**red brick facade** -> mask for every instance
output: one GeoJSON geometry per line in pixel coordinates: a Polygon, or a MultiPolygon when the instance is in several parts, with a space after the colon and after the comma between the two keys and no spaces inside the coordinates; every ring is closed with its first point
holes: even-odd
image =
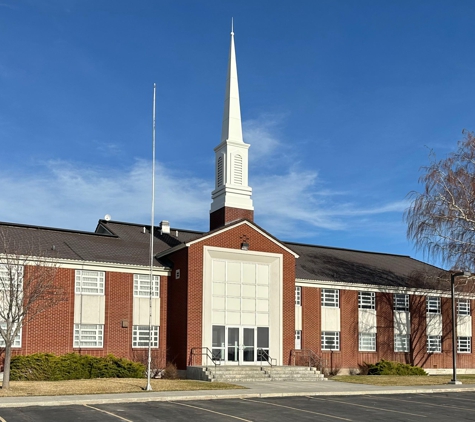
{"type": "Polygon", "coordinates": [[[224,226],[228,223],[232,222],[237,220],[244,219],[248,220],[252,222],[254,218],[254,212],[255,211],[229,207],[224,207],[211,213],[210,214],[210,231],[211,231],[224,226]]]}

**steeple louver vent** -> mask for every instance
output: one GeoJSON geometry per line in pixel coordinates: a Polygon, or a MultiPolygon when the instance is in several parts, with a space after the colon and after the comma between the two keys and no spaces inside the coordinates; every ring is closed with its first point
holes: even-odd
{"type": "Polygon", "coordinates": [[[234,164],[233,168],[234,172],[234,176],[233,180],[234,184],[238,185],[242,185],[243,180],[242,179],[242,156],[238,154],[234,157],[234,164]]]}
{"type": "Polygon", "coordinates": [[[217,187],[219,187],[223,185],[223,157],[221,154],[218,158],[217,163],[217,187]]]}

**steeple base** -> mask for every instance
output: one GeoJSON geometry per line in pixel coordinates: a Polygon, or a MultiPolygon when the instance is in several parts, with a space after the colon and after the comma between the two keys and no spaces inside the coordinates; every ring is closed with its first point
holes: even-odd
{"type": "Polygon", "coordinates": [[[245,219],[253,221],[254,211],[250,210],[228,207],[224,207],[210,213],[210,231],[222,227],[231,222],[237,220],[241,219],[245,219]]]}

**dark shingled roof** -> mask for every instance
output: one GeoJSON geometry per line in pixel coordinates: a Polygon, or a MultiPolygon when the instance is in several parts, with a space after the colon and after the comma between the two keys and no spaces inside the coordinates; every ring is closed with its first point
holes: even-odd
{"type": "MultiPolygon", "coordinates": [[[[6,223],[0,223],[0,232],[10,243],[10,249],[26,254],[39,253],[43,255],[64,259],[146,266],[149,265],[149,240],[150,226],[113,221],[99,220],[95,232],[89,232],[6,223]]],[[[410,287],[411,279],[415,273],[440,274],[441,270],[407,256],[369,252],[287,242],[281,243],[299,255],[296,266],[296,278],[300,279],[391,286],[410,287]]],[[[199,238],[209,233],[171,228],[170,234],[161,234],[160,229],[155,227],[154,250],[156,255],[179,245],[199,238]]],[[[154,262],[158,266],[165,266],[169,263],[165,260],[154,262]]]]}
{"type": "MultiPolygon", "coordinates": [[[[312,245],[293,243],[285,243],[299,254],[296,269],[296,278],[301,279],[377,285],[401,287],[422,287],[421,283],[426,284],[429,278],[434,281],[444,272],[440,269],[407,256],[345,249],[312,245]],[[425,281],[420,279],[425,277],[425,281]]],[[[423,287],[436,287],[435,285],[429,286],[423,287]]]]}

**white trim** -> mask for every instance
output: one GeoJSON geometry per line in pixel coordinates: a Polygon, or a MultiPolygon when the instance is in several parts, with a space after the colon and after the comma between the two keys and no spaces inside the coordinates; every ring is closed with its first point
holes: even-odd
{"type": "MultiPolygon", "coordinates": [[[[264,232],[256,226],[248,221],[242,221],[242,222],[228,226],[224,227],[221,229],[204,236],[197,239],[184,244],[187,248],[192,245],[203,241],[209,238],[225,232],[245,224],[252,228],[271,241],[286,251],[292,254],[296,259],[300,256],[288,248],[283,244],[275,240],[275,239],[264,232]]],[[[256,253],[256,251],[252,251],[252,253],[256,253]]],[[[252,249],[252,243],[251,246],[252,249]]]]}
{"type": "MultiPolygon", "coordinates": [[[[450,291],[421,288],[398,287],[388,286],[379,286],[371,284],[341,282],[335,281],[312,280],[302,279],[296,279],[296,286],[319,288],[323,288],[327,289],[330,288],[342,290],[359,291],[361,290],[384,293],[401,293],[424,296],[428,296],[451,297],[450,291]]],[[[475,299],[475,294],[471,293],[457,292],[455,296],[456,297],[475,299]]]]}
{"type": "MultiPolygon", "coordinates": [[[[14,258],[20,261],[25,265],[36,265],[43,262],[47,265],[56,264],[58,268],[88,270],[111,272],[141,274],[150,274],[150,270],[148,266],[108,262],[72,260],[62,258],[58,259],[49,257],[33,257],[22,256],[14,258]]],[[[171,275],[171,270],[166,267],[154,267],[154,275],[161,275],[166,276],[171,275]]],[[[5,254],[0,254],[0,262],[4,260],[5,254]]]]}

